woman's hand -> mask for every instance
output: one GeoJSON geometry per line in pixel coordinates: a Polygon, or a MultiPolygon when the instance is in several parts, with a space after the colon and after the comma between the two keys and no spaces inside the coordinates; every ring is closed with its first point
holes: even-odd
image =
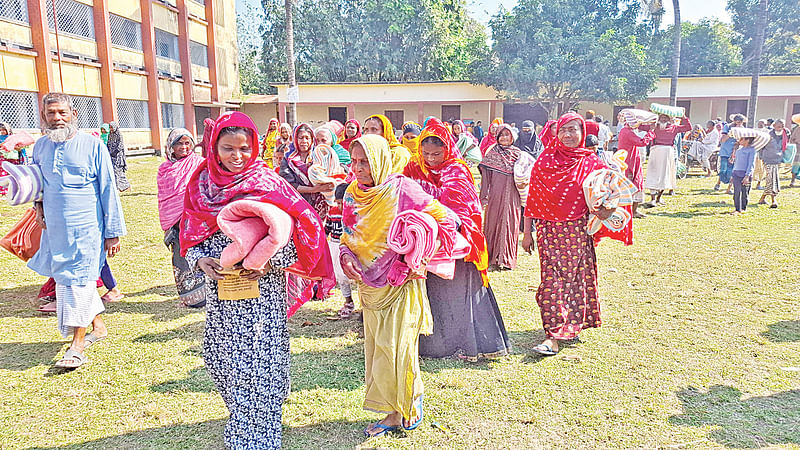
{"type": "Polygon", "coordinates": [[[532,233],[523,233],[523,237],[521,245],[522,245],[523,250],[529,254],[532,254],[532,251],[535,247],[533,238],[532,233]]]}
{"type": "Polygon", "coordinates": [[[121,246],[119,236],[114,238],[109,238],[105,239],[104,243],[104,247],[108,257],[112,257],[116,255],[120,250],[121,246]]]}
{"type": "Polygon", "coordinates": [[[611,215],[615,212],[616,208],[608,208],[601,206],[600,206],[598,210],[593,212],[592,213],[602,220],[606,220],[611,217],[611,215]]]}
{"type": "Polygon", "coordinates": [[[323,183],[325,184],[321,184],[314,187],[314,192],[323,192],[332,191],[335,187],[333,183],[323,183]]]}
{"type": "Polygon", "coordinates": [[[223,279],[224,277],[219,271],[223,270],[219,263],[212,258],[208,257],[205,257],[198,260],[197,265],[208,277],[214,280],[219,281],[223,279]]]}
{"type": "Polygon", "coordinates": [[[341,257],[341,263],[342,269],[345,275],[350,279],[358,281],[362,281],[362,275],[355,260],[352,255],[346,254],[341,257]]]}
{"type": "Polygon", "coordinates": [[[38,226],[43,230],[47,228],[46,226],[43,208],[43,204],[40,202],[34,202],[35,220],[38,226]]]}
{"type": "Polygon", "coordinates": [[[260,270],[256,270],[244,269],[240,272],[240,276],[244,279],[251,281],[255,281],[261,278],[267,274],[271,270],[271,266],[268,262],[264,269],[260,270]]]}

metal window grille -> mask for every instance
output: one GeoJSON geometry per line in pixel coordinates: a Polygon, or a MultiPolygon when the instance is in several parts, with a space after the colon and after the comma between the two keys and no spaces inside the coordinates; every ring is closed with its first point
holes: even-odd
{"type": "Polygon", "coordinates": [[[190,55],[191,63],[199,66],[208,67],[208,49],[206,45],[190,40],[190,55]]]}
{"type": "Polygon", "coordinates": [[[185,127],[184,106],[185,105],[179,104],[161,103],[162,119],[162,128],[172,128],[185,127]]]}
{"type": "Polygon", "coordinates": [[[75,108],[76,108],[78,116],[78,124],[79,128],[99,128],[102,123],[102,106],[101,99],[97,97],[76,96],[72,96],[75,108]]]}
{"type": "Polygon", "coordinates": [[[16,91],[8,90],[0,90],[0,121],[9,123],[12,128],[39,128],[40,123],[39,118],[39,105],[37,93],[33,92],[16,91]]]}
{"type": "MultiPolygon", "coordinates": [[[[55,6],[58,13],[58,31],[92,39],[95,39],[93,15],[93,8],[85,4],[77,2],[73,0],[55,0],[55,6]]],[[[46,1],[49,27],[51,30],[55,30],[55,25],[52,0],[46,1]]]]}
{"type": "Polygon", "coordinates": [[[159,29],[155,29],[155,37],[156,55],[176,61],[180,61],[178,49],[178,37],[175,35],[159,29]]]}
{"type": "Polygon", "coordinates": [[[150,128],[148,106],[146,101],[122,99],[117,99],[116,102],[118,112],[120,128],[150,128]]]}
{"type": "Polygon", "coordinates": [[[110,32],[112,44],[141,51],[142,49],[142,41],[141,24],[123,17],[113,14],[109,14],[110,28],[110,32]]]}
{"type": "Polygon", "coordinates": [[[2,0],[0,3],[0,17],[25,23],[29,22],[27,6],[27,0],[2,0]]]}
{"type": "Polygon", "coordinates": [[[192,0],[196,3],[203,5],[205,5],[205,0],[192,0]]]}

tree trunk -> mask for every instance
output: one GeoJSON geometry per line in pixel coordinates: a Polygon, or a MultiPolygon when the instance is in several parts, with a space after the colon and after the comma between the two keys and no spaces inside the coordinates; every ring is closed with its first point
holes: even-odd
{"type": "Polygon", "coordinates": [[[756,113],[758,98],[759,79],[762,62],[762,54],[765,37],[765,33],[767,17],[767,12],[768,0],[760,0],[759,4],[757,33],[755,39],[754,55],[752,65],[752,72],[750,94],[750,98],[748,104],[748,111],[747,115],[750,126],[754,127],[756,123],[756,113]]]}
{"type": "Polygon", "coordinates": [[[677,105],[677,93],[678,77],[680,64],[681,42],[681,24],[679,0],[673,0],[674,18],[674,29],[671,65],[670,100],[669,98],[670,105],[675,106],[677,105]]]}
{"type": "MultiPolygon", "coordinates": [[[[287,62],[288,63],[287,70],[289,89],[296,88],[295,60],[294,53],[293,19],[293,4],[292,0],[285,0],[286,28],[287,62]]],[[[290,126],[294,127],[296,119],[296,104],[293,100],[288,103],[287,120],[290,126]]]]}

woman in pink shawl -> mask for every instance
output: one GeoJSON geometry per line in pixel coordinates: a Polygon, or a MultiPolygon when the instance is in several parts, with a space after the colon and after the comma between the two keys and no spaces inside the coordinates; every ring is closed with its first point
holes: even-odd
{"type": "Polygon", "coordinates": [[[184,128],[176,128],[171,131],[166,139],[165,152],[166,160],[159,166],[157,176],[159,216],[161,227],[165,232],[164,242],[172,252],[172,262],[175,281],[181,303],[186,306],[198,308],[205,306],[204,286],[205,282],[203,274],[191,270],[185,258],[181,255],[179,238],[180,232],[180,221],[183,211],[184,199],[187,183],[197,167],[203,162],[203,158],[194,152],[195,142],[190,132],[184,128]]]}
{"type": "MultiPolygon", "coordinates": [[[[555,355],[559,350],[559,342],[575,340],[584,328],[599,327],[601,323],[597,289],[597,265],[593,239],[587,232],[589,213],[582,186],[583,182],[590,173],[605,166],[594,151],[585,148],[586,129],[584,119],[576,113],[569,113],[562,116],[557,123],[556,137],[538,158],[533,167],[525,215],[522,248],[530,253],[533,247],[532,222],[536,223],[536,236],[541,268],[541,281],[536,296],[541,311],[545,340],[533,348],[534,352],[546,356],[555,355]]],[[[602,208],[594,214],[606,220],[615,210],[602,208]]]]}

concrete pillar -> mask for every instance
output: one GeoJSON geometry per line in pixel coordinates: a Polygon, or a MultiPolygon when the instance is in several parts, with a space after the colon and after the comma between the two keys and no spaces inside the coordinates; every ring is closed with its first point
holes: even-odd
{"type": "Polygon", "coordinates": [[[100,64],[100,80],[102,97],[101,100],[103,117],[103,121],[107,123],[118,120],[113,73],[113,64],[111,52],[111,48],[110,25],[108,7],[108,0],[94,0],[93,5],[94,30],[98,57],[100,64]]]}
{"type": "Polygon", "coordinates": [[[159,88],[159,77],[156,63],[155,40],[155,36],[152,6],[152,0],[140,0],[142,40],[142,46],[144,57],[144,63],[147,74],[148,108],[152,144],[153,148],[161,148],[163,142],[161,130],[162,130],[161,108],[159,88]]]}
{"type": "Polygon", "coordinates": [[[178,16],[178,39],[179,55],[183,80],[184,115],[186,128],[193,134],[197,135],[192,89],[193,83],[188,32],[188,12],[185,4],[186,0],[177,0],[178,16]]]}

